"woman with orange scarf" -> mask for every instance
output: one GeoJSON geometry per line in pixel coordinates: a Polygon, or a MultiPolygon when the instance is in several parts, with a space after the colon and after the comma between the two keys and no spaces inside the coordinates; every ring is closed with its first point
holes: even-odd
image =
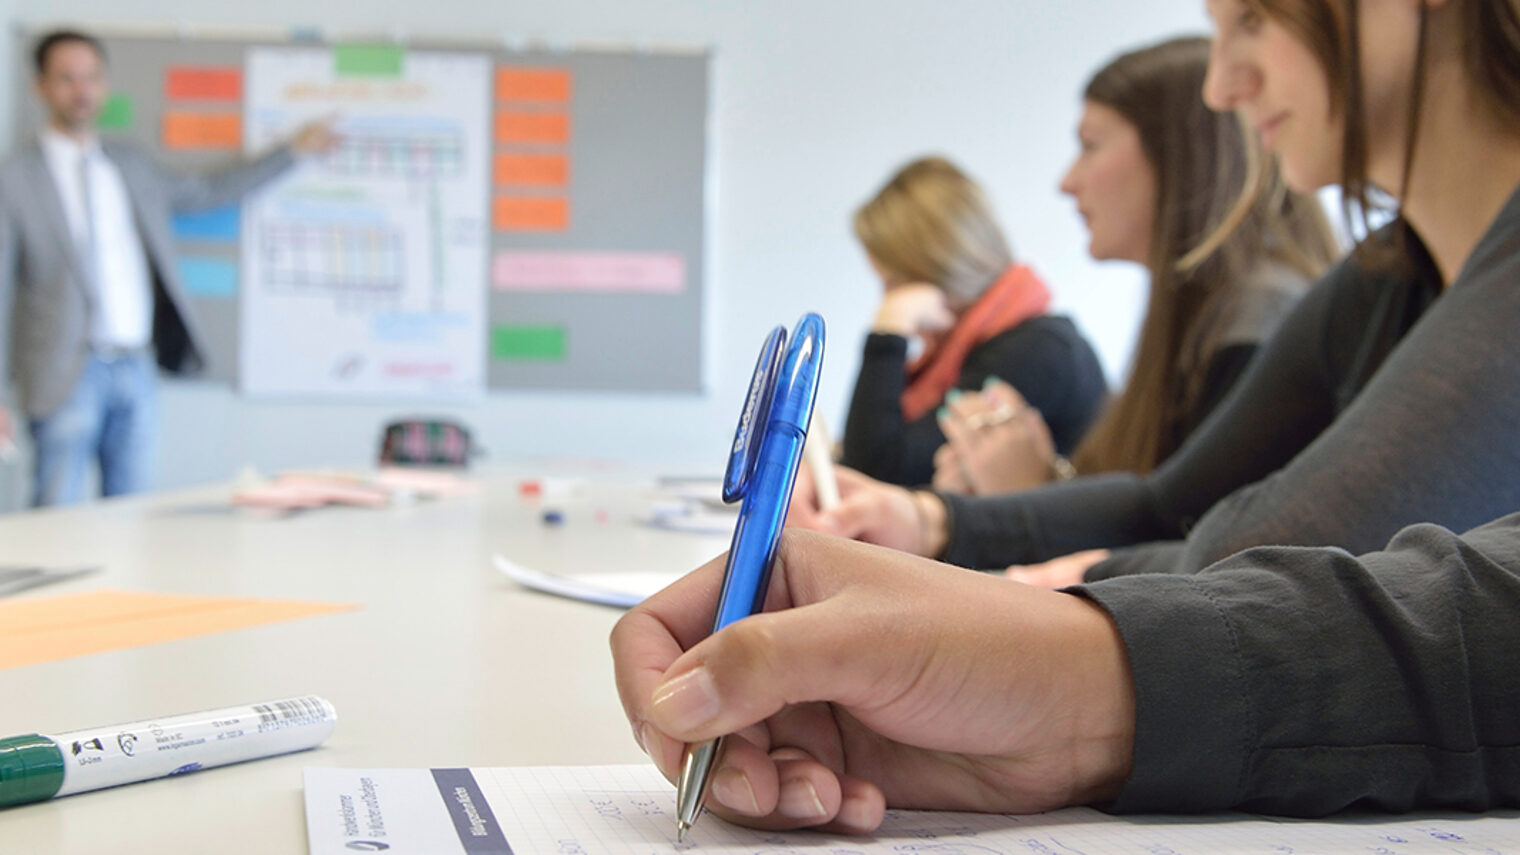
{"type": "Polygon", "coordinates": [[[1093,349],[1068,318],[1048,314],[1050,290],[1029,267],[1016,263],[981,189],[953,164],[941,158],[924,158],[906,165],[855,216],[855,231],[886,291],[868,336],[843,438],[843,464],[882,480],[905,485],[928,484],[934,475],[933,453],[946,441],[935,413],[962,390],[978,390],[993,377],[1008,382],[1043,418],[1060,453],[1075,447],[1097,414],[1106,391],[1102,371],[1093,349]]]}

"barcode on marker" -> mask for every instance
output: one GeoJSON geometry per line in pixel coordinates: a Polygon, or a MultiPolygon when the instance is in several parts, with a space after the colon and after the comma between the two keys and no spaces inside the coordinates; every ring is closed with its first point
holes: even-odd
{"type": "Polygon", "coordinates": [[[251,707],[260,714],[260,726],[269,725],[278,725],[290,723],[304,723],[325,718],[327,714],[325,706],[317,699],[307,697],[275,702],[268,704],[256,704],[251,707]]]}

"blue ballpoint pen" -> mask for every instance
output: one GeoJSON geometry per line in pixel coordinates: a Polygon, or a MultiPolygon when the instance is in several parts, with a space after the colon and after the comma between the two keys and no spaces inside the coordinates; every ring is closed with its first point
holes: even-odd
{"type": "MultiPolygon", "coordinates": [[[[713,627],[715,632],[762,609],[813,410],[824,347],[824,323],[820,316],[809,312],[794,327],[789,347],[785,329],[778,326],[769,334],[763,346],[739,422],[724,483],[724,502],[743,500],[728,558],[713,627]]],[[[708,777],[721,748],[722,738],[687,746],[679,776],[677,798],[677,839],[681,842],[702,811],[708,777]]]]}

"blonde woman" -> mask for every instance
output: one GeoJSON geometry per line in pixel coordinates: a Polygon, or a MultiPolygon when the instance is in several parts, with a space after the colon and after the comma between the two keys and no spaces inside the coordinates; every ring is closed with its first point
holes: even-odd
{"type": "Polygon", "coordinates": [[[935,413],[966,390],[980,389],[990,377],[1001,377],[1042,413],[1057,450],[1073,449],[1096,415],[1106,389],[1097,356],[1069,319],[1048,314],[1050,290],[1028,266],[1016,262],[981,188],[948,160],[931,156],[905,165],[855,216],[854,229],[885,291],[866,343],[843,437],[843,463],[886,482],[907,485],[928,484],[933,475],[933,454],[945,441],[935,413]]]}

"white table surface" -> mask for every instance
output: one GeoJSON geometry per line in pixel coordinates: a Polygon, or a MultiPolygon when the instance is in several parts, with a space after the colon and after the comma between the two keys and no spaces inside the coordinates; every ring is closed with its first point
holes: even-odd
{"type": "Polygon", "coordinates": [[[567,517],[559,527],[542,523],[542,502],[519,497],[520,471],[486,476],[483,494],[378,510],[326,509],[281,519],[229,510],[230,487],[180,492],[0,517],[0,563],[103,567],[94,577],[34,590],[22,596],[44,597],[103,588],[360,604],[357,610],[0,671],[0,736],[71,730],[310,693],[332,701],[340,720],[328,742],[314,751],[0,810],[0,853],[305,853],[301,768],[306,766],[411,767],[610,764],[646,761],[632,739],[615,693],[607,636],[621,612],[521,590],[490,566],[496,550],[527,566],[550,572],[691,569],[727,548],[726,539],[651,529],[636,522],[648,510],[652,481],[600,477],[571,498],[553,502],[567,517]]]}

